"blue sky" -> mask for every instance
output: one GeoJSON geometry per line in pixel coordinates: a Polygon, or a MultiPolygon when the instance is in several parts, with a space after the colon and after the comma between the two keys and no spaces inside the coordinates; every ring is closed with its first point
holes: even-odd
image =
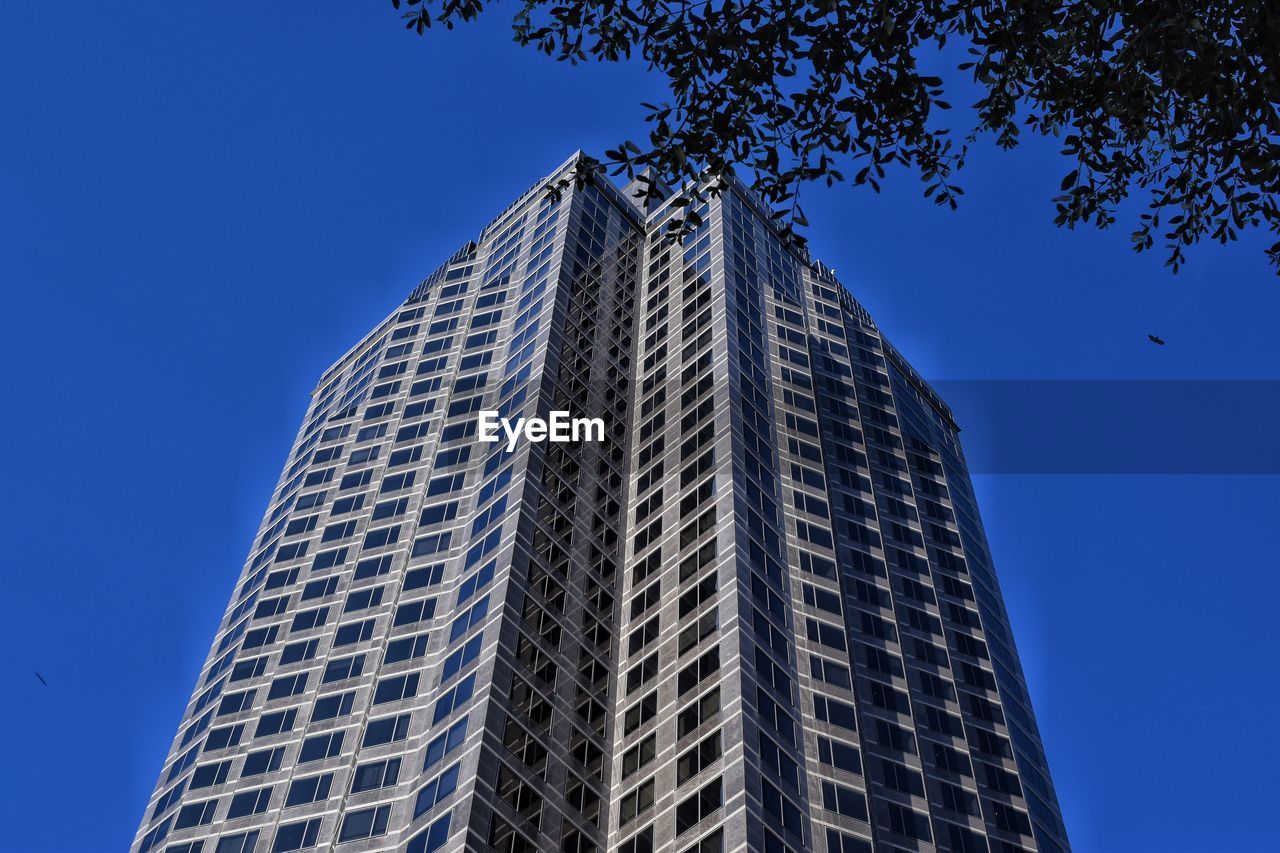
{"type": "MultiPolygon", "coordinates": [[[[516,195],[578,147],[597,152],[641,131],[639,101],[661,97],[661,87],[638,66],[571,68],[510,44],[501,10],[484,23],[419,39],[404,32],[389,4],[91,4],[12,4],[0,33],[0,248],[3,444],[11,453],[2,497],[8,601],[0,641],[6,687],[0,729],[8,733],[0,792],[5,849],[32,851],[124,850],[133,832],[316,377],[441,261],[516,195]]],[[[1277,759],[1274,605],[1280,587],[1267,537],[1280,509],[1275,476],[1024,475],[978,476],[976,484],[1072,840],[1079,851],[1247,851],[1273,849],[1277,759]]],[[[1055,230],[1049,201],[1062,175],[1053,144],[1040,142],[1011,153],[975,152],[962,178],[968,196],[956,214],[934,209],[909,174],[894,175],[882,196],[845,188],[806,191],[810,242],[926,377],[941,379],[1280,379],[1280,287],[1261,256],[1262,239],[1196,251],[1185,272],[1173,278],[1156,257],[1131,254],[1125,231],[1055,230]]],[[[1206,419],[1203,441],[1233,441],[1233,423],[1206,419]]],[[[1161,429],[1128,418],[1117,430],[1161,429]]]]}

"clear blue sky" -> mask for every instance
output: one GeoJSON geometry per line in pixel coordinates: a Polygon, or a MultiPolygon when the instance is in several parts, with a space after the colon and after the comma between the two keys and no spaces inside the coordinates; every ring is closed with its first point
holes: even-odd
{"type": "MultiPolygon", "coordinates": [[[[131,837],[316,377],[435,266],[527,186],[578,147],[597,152],[640,130],[638,102],[662,95],[640,67],[568,68],[510,44],[501,11],[484,24],[420,39],[403,32],[389,3],[9,4],[0,34],[0,253],[3,420],[6,614],[0,625],[5,687],[0,849],[26,852],[123,850],[131,837]]],[[[1270,535],[1280,514],[1276,477],[980,476],[976,483],[1071,837],[1079,851],[1274,851],[1278,761],[1275,606],[1280,587],[1270,535]]],[[[1006,154],[986,150],[970,160],[960,212],[944,212],[921,200],[916,179],[897,175],[882,198],[848,188],[807,193],[811,242],[927,378],[1280,379],[1280,287],[1259,252],[1262,241],[1195,252],[1191,267],[1174,279],[1154,256],[1133,256],[1125,232],[1055,231],[1048,202],[1062,173],[1049,143],[1006,154]]],[[[1207,425],[1206,441],[1232,441],[1230,422],[1207,425]]]]}

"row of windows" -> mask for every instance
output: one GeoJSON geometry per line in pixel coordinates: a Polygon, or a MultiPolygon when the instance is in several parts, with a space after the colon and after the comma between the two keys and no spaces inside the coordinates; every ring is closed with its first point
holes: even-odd
{"type": "MultiPolygon", "coordinates": [[[[941,475],[941,469],[914,438],[912,447],[921,448],[903,457],[898,455],[904,443],[894,433],[869,423],[865,434],[872,452],[869,459],[845,453],[832,460],[838,465],[871,466],[878,482],[899,494],[909,494],[885,470],[941,475]]],[[[876,387],[888,387],[888,377],[878,371],[885,361],[874,353],[879,341],[855,329],[850,332],[861,343],[853,352],[864,359],[855,369],[865,384],[858,389],[862,410],[875,414],[892,401],[876,387]]],[[[910,684],[923,696],[947,702],[960,698],[978,719],[1000,719],[999,706],[970,692],[958,696],[949,679],[928,671],[912,669],[910,684]]],[[[933,588],[920,583],[914,557],[901,549],[891,548],[886,551],[914,573],[911,577],[896,575],[892,579],[897,592],[926,606],[939,604],[933,588]]],[[[917,774],[899,764],[880,759],[878,782],[888,788],[922,796],[925,792],[917,774]]],[[[872,738],[882,747],[909,754],[916,753],[915,735],[892,723],[877,718],[872,738]]],[[[943,622],[924,608],[903,604],[896,608],[903,628],[927,635],[943,635],[943,622]]],[[[859,652],[869,669],[892,677],[905,677],[901,660],[885,650],[859,644],[859,652]]],[[[942,783],[929,800],[940,799],[943,808],[970,815],[976,796],[961,787],[942,783]]],[[[965,729],[957,718],[930,706],[923,706],[923,728],[951,736],[964,736],[965,729]]],[[[920,518],[914,507],[895,495],[880,492],[875,501],[883,513],[914,523],[920,518]]],[[[951,668],[944,651],[916,637],[903,638],[913,649],[913,659],[945,669],[951,668]]],[[[911,709],[897,691],[872,684],[872,704],[909,714],[911,709]]],[[[934,578],[949,596],[971,600],[972,590],[962,581],[935,573],[934,578]]],[[[963,629],[979,628],[975,613],[944,602],[944,612],[963,629]]],[[[887,524],[893,539],[917,547],[925,543],[909,526],[889,520],[887,524]]],[[[858,580],[859,600],[880,607],[888,607],[888,593],[858,580]]],[[[990,674],[975,668],[961,672],[964,684],[994,688],[990,674]]],[[[966,632],[948,631],[953,643],[974,651],[985,651],[985,644],[966,632]]],[[[915,498],[929,517],[945,522],[951,519],[945,504],[915,498]]],[[[899,833],[919,838],[916,828],[922,821],[903,814],[894,817],[899,833]]],[[[937,529],[926,527],[931,539],[950,545],[960,544],[937,529]]],[[[939,475],[925,491],[945,498],[946,488],[939,475]]],[[[866,485],[859,476],[841,474],[841,485],[866,485]]],[[[817,586],[812,593],[806,592],[806,604],[818,608],[817,586]]],[[[838,417],[848,416],[847,408],[830,406],[830,413],[838,417]]],[[[942,747],[941,762],[961,755],[942,747]]],[[[828,350],[839,356],[848,356],[849,350],[833,345],[828,350]]],[[[818,378],[828,386],[841,387],[827,376],[818,378]]],[[[887,412],[876,416],[882,423],[892,420],[887,412]]],[[[828,358],[823,367],[839,364],[828,358]]],[[[828,599],[825,610],[835,610],[828,599]]]]}
{"type": "MultiPolygon", "coordinates": [[[[305,439],[288,474],[314,485],[337,481],[336,468],[326,466],[345,455],[341,442],[308,453],[317,441],[340,441],[351,433],[349,424],[336,424],[305,439]],[[304,470],[309,463],[319,470],[309,475],[304,470]]],[[[390,336],[393,343],[375,380],[394,380],[373,386],[368,399],[388,398],[402,389],[394,378],[408,372],[409,339],[418,333],[418,325],[402,323],[422,315],[420,308],[400,314],[401,326],[390,336]]],[[[273,527],[265,532],[263,541],[276,535],[297,536],[319,529],[316,509],[324,506],[328,491],[317,491],[296,500],[294,519],[287,517],[292,496],[282,499],[272,513],[273,527]]],[[[418,694],[420,674],[412,673],[380,679],[370,697],[373,705],[400,701],[418,694]]],[[[326,662],[319,683],[330,684],[361,676],[366,670],[366,655],[351,655],[326,662]]],[[[312,712],[312,721],[335,719],[352,713],[355,690],[318,698],[312,712]]],[[[302,694],[316,676],[309,672],[276,677],[264,691],[268,702],[302,694]]],[[[401,741],[407,730],[408,716],[370,722],[362,745],[401,741]]],[[[269,674],[269,655],[233,662],[231,651],[223,658],[235,685],[269,674]]],[[[407,626],[434,617],[436,599],[425,599],[396,606],[391,627],[407,626]]],[[[386,593],[385,586],[350,591],[341,611],[346,615],[381,606],[386,593]]],[[[394,640],[386,647],[385,663],[425,654],[427,633],[394,640]]],[[[254,737],[275,734],[294,728],[299,708],[261,715],[254,737]]],[[[295,613],[287,631],[307,631],[330,623],[335,608],[326,605],[295,613]]],[[[308,761],[341,749],[342,731],[305,740],[299,758],[308,761]]],[[[374,619],[340,625],[335,632],[335,648],[369,640],[373,635],[374,619]]],[[[479,635],[444,660],[441,680],[448,681],[478,655],[479,635]]],[[[279,624],[246,632],[244,620],[233,636],[245,636],[245,646],[264,650],[280,638],[279,624]]],[[[439,699],[434,714],[437,721],[467,700],[474,682],[466,679],[439,699]]],[[[251,754],[243,768],[246,775],[278,769],[283,754],[281,748],[251,754]]],[[[278,661],[282,666],[316,657],[318,641],[306,640],[288,645],[278,661]]],[[[320,542],[338,544],[358,532],[355,520],[336,521],[320,531],[320,542]]],[[[365,533],[364,550],[397,544],[403,528],[393,525],[365,533]]],[[[391,498],[372,507],[374,521],[405,515],[409,507],[407,498],[391,498]]],[[[391,554],[360,561],[355,578],[376,577],[390,572],[391,554]]],[[[338,575],[308,583],[300,601],[323,598],[337,593],[338,575]]],[[[367,387],[379,355],[371,349],[354,367],[361,375],[348,382],[348,389],[367,387]]],[[[244,690],[224,698],[217,711],[238,714],[252,706],[255,690],[244,690]]],[[[243,736],[244,724],[221,727],[209,742],[215,749],[235,747],[243,736]]],[[[478,605],[467,609],[450,627],[451,640],[481,621],[487,609],[478,605]]],[[[223,782],[230,768],[230,761],[196,769],[194,785],[223,782]]],[[[423,525],[439,524],[456,516],[456,503],[429,506],[418,521],[423,525]]],[[[349,468],[379,461],[383,446],[356,446],[346,458],[349,468]]],[[[253,618],[266,618],[289,611],[288,595],[256,603],[253,618]]],[[[345,564],[347,548],[320,551],[312,571],[345,564]]],[[[412,486],[416,471],[384,476],[381,490],[383,494],[412,486]]],[[[354,512],[363,507],[366,495],[339,496],[330,515],[354,512]]],[[[466,463],[470,450],[444,450],[436,459],[435,469],[466,463]]],[[[367,468],[345,474],[337,491],[368,483],[375,472],[367,468]]],[[[280,589],[296,582],[297,568],[262,577],[271,589],[280,589]]],[[[453,341],[434,327],[423,354],[445,351],[453,341]]],[[[415,542],[415,556],[442,550],[449,540],[443,536],[415,542]]],[[[438,478],[427,484],[427,490],[445,494],[461,486],[460,478],[438,478]]],[[[387,423],[360,427],[357,444],[385,436],[387,423]]],[[[460,589],[459,604],[492,574],[492,564],[470,577],[471,589],[460,589]]],[[[281,548],[275,562],[306,556],[307,541],[281,548]]],[[[355,395],[343,393],[341,410],[330,421],[355,415],[355,395]]],[[[392,413],[393,405],[370,402],[365,421],[392,413]]],[[[454,391],[475,391],[484,385],[483,376],[457,381],[454,391]]],[[[398,450],[387,459],[393,465],[416,461],[420,447],[401,458],[398,450]]],[[[440,376],[412,389],[413,394],[440,389],[440,376]]],[[[406,587],[439,582],[440,564],[425,584],[415,584],[414,569],[406,579],[406,587]]],[[[485,294],[479,298],[496,307],[505,299],[505,294],[485,294]]],[[[429,406],[405,411],[406,419],[430,412],[429,406]]],[[[337,392],[337,377],[319,396],[323,399],[337,392]]],[[[497,313],[476,319],[481,326],[499,319],[497,313]]],[[[174,764],[176,773],[191,764],[186,760],[174,764]]],[[[359,829],[343,829],[340,833],[358,837],[359,829]]],[[[489,519],[496,520],[501,510],[490,510],[489,519]]],[[[381,822],[375,814],[370,825],[376,828],[381,822]]],[[[212,689],[204,704],[217,695],[212,689]]]]}
{"type": "MultiPolygon", "coordinates": [[[[529,451],[531,476],[540,486],[531,506],[535,525],[530,552],[515,558],[525,571],[512,576],[520,590],[515,662],[508,699],[511,711],[502,726],[504,753],[492,782],[503,808],[492,815],[487,842],[497,851],[536,850],[539,832],[554,832],[547,815],[562,814],[561,850],[585,852],[603,848],[604,755],[610,667],[599,657],[611,655],[613,600],[610,591],[619,542],[623,480],[618,472],[625,433],[625,375],[629,366],[630,305],[624,282],[605,283],[604,255],[621,219],[592,189],[580,193],[582,216],[573,220],[566,255],[570,285],[552,388],[556,408],[579,410],[602,405],[588,396],[605,385],[603,405],[618,416],[605,441],[587,446],[538,445],[529,451]],[[568,759],[562,788],[546,786],[550,743],[568,759]],[[573,709],[567,722],[559,718],[551,696],[573,709]],[[613,382],[601,383],[593,370],[612,371],[613,382]],[[594,489],[594,506],[579,499],[594,489]],[[588,530],[574,522],[586,518],[588,530]]],[[[512,376],[510,406],[520,405],[530,373],[526,366],[513,370],[524,358],[513,345],[507,371],[512,376]]],[[[521,304],[537,305],[542,291],[531,291],[521,304]]],[[[608,273],[627,278],[625,263],[608,273]]],[[[621,221],[622,241],[633,226],[621,221]]]]}

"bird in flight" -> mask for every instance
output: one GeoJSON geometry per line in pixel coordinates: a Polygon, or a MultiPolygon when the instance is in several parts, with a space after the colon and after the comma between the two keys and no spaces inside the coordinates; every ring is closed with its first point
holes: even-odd
{"type": "Polygon", "coordinates": [[[1148,339],[1153,343],[1157,345],[1163,346],[1166,342],[1161,338],[1155,335],[1148,334],[1148,339]]]}
{"type": "Polygon", "coordinates": [[[47,687],[47,683],[43,677],[38,671],[34,671],[35,675],[41,684],[47,687]]]}

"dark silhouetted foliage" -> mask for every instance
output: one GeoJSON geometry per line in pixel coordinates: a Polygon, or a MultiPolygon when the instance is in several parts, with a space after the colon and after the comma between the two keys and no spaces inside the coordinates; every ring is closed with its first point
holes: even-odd
{"type": "MultiPolygon", "coordinates": [[[[688,210],[737,167],[788,229],[806,224],[796,200],[799,186],[812,181],[866,185],[876,191],[894,166],[919,172],[926,196],[953,209],[962,190],[953,180],[969,145],[985,137],[1008,149],[1027,131],[1059,137],[1066,163],[1056,204],[1056,224],[1110,226],[1119,203],[1135,192],[1147,202],[1131,235],[1138,252],[1161,242],[1174,272],[1185,262],[1184,249],[1206,237],[1226,244],[1247,227],[1262,226],[1280,235],[1280,4],[1272,0],[887,0],[875,2],[790,2],[786,0],[648,0],[560,3],[522,0],[514,19],[515,39],[563,62],[618,61],[637,55],[668,79],[671,103],[646,105],[649,134],[641,145],[629,140],[606,154],[599,167],[632,176],[645,170],[674,186],[693,184],[684,195],[688,210]],[[924,50],[968,53],[959,68],[980,90],[974,128],[960,136],[939,125],[939,113],[948,109],[941,79],[919,70],[924,50]]],[[[470,20],[485,11],[482,0],[392,0],[414,31],[470,20]]],[[[1266,250],[1271,264],[1280,266],[1279,241],[1266,250]]]]}

